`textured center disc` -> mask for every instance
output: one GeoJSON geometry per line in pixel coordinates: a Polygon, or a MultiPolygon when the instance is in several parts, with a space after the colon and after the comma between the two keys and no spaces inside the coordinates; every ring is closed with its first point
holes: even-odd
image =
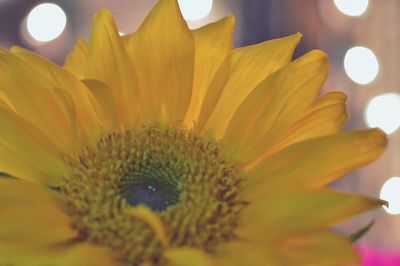
{"type": "Polygon", "coordinates": [[[140,125],[135,128],[122,132],[106,134],[99,138],[95,145],[87,147],[77,159],[69,161],[71,173],[63,178],[63,184],[60,191],[64,196],[67,210],[72,219],[74,228],[79,232],[81,238],[93,244],[106,247],[116,252],[127,265],[139,265],[145,262],[155,265],[162,264],[161,258],[165,247],[152,227],[139,217],[132,215],[133,208],[140,205],[150,208],[161,222],[169,245],[173,247],[193,247],[211,251],[219,244],[234,239],[234,230],[237,225],[239,214],[246,204],[240,196],[242,178],[234,166],[226,160],[221,151],[220,144],[214,141],[206,141],[193,132],[178,127],[154,125],[150,126],[140,125]]]}

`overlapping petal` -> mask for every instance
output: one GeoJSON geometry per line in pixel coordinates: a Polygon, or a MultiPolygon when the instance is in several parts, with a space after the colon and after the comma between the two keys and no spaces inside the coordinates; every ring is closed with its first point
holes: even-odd
{"type": "Polygon", "coordinates": [[[231,56],[231,63],[227,78],[223,84],[218,88],[207,91],[203,105],[200,114],[198,124],[199,130],[203,130],[207,133],[208,132],[217,139],[222,138],[224,132],[235,111],[248,95],[265,79],[270,75],[290,62],[293,52],[302,35],[296,34],[288,37],[273,40],[250,46],[235,49],[231,56]]]}
{"type": "Polygon", "coordinates": [[[131,126],[138,121],[140,115],[138,86],[136,73],[131,62],[120,37],[114,19],[108,10],[104,9],[95,15],[88,45],[88,57],[87,66],[85,74],[85,79],[94,79],[102,82],[109,87],[116,103],[118,107],[117,111],[118,113],[119,121],[123,126],[127,127],[131,126]]]}
{"type": "Polygon", "coordinates": [[[229,16],[214,23],[209,24],[192,32],[194,37],[195,49],[195,56],[194,77],[192,95],[188,112],[186,116],[186,121],[188,126],[193,126],[193,122],[196,122],[200,112],[200,109],[203,104],[207,90],[219,90],[224,81],[227,77],[229,71],[223,71],[229,66],[228,62],[230,61],[228,57],[232,51],[233,47],[233,33],[235,21],[234,16],[229,16]],[[229,61],[224,64],[224,60],[229,61]]]}
{"type": "Polygon", "coordinates": [[[48,187],[58,186],[61,178],[69,175],[68,158],[78,159],[83,148],[92,145],[104,133],[128,131],[139,124],[166,123],[183,125],[205,138],[211,137],[222,143],[227,159],[241,162],[237,168],[245,177],[240,195],[247,206],[238,205],[238,220],[233,221],[232,237],[216,244],[212,252],[203,247],[185,246],[186,232],[171,233],[161,214],[144,207],[122,205],[126,214],[136,218],[148,226],[156,237],[161,261],[173,266],[289,265],[341,265],[357,263],[358,259],[347,239],[330,231],[330,227],[352,216],[382,205],[383,201],[327,189],[326,185],[352,170],[373,161],[382,153],[386,143],[386,136],[377,129],[338,134],[346,118],[345,95],[336,91],[318,97],[319,90],[326,78],[329,67],[326,54],[315,50],[290,63],[294,49],[301,38],[300,34],[232,50],[234,20],[231,16],[193,31],[189,30],[181,14],[176,0],[160,0],[136,33],[120,38],[113,16],[104,9],[95,16],[89,42],[79,39],[62,68],[27,50],[15,46],[10,52],[0,49],[0,170],[20,179],[0,179],[0,265],[120,265],[121,261],[112,251],[81,241],[62,205],[62,195],[48,187]],[[182,239],[175,245],[173,235],[182,239]],[[42,184],[29,183],[23,179],[42,184]]]}
{"type": "Polygon", "coordinates": [[[2,90],[12,104],[12,109],[20,116],[31,123],[47,136],[49,140],[61,150],[69,151],[70,143],[76,142],[77,138],[72,117],[65,103],[59,96],[58,91],[60,89],[52,85],[38,70],[32,69],[30,65],[14,55],[4,50],[0,50],[0,84],[0,90],[2,90]]]}
{"type": "Polygon", "coordinates": [[[195,50],[193,37],[184,20],[180,12],[178,4],[176,0],[160,0],[152,10],[136,33],[131,37],[129,51],[137,75],[139,88],[141,107],[143,115],[142,119],[146,122],[152,122],[161,120],[174,122],[183,122],[191,100],[194,71],[195,50]]]}
{"type": "Polygon", "coordinates": [[[77,140],[71,140],[77,145],[68,145],[68,149],[63,149],[63,153],[71,153],[75,154],[80,151],[81,145],[86,145],[94,140],[103,125],[102,117],[96,109],[96,105],[95,98],[90,91],[77,78],[50,61],[28,50],[15,46],[10,50],[13,54],[20,58],[33,69],[41,74],[45,78],[47,83],[54,88],[56,99],[62,108],[63,112],[67,115],[70,122],[70,130],[77,134],[77,140]]]}
{"type": "Polygon", "coordinates": [[[322,187],[351,171],[373,161],[381,155],[385,148],[387,143],[386,135],[381,131],[377,129],[342,133],[323,137],[306,140],[292,145],[269,157],[247,172],[248,176],[244,189],[243,195],[250,200],[254,200],[264,195],[288,192],[301,189],[309,189],[322,187]]]}
{"type": "Polygon", "coordinates": [[[266,150],[276,142],[279,137],[286,132],[299,117],[299,115],[305,112],[313,102],[318,94],[320,89],[328,74],[328,63],[326,54],[320,51],[312,51],[294,61],[290,64],[273,74],[259,85],[244,101],[236,111],[231,120],[225,133],[223,138],[228,149],[227,153],[236,155],[239,161],[246,163],[251,162],[256,159],[266,150]]]}
{"type": "Polygon", "coordinates": [[[88,49],[86,41],[81,38],[78,38],[72,50],[68,55],[63,66],[63,68],[75,75],[76,77],[80,79],[84,79],[86,71],[87,64],[88,58],[88,49]]]}
{"type": "Polygon", "coordinates": [[[303,235],[318,230],[326,229],[351,217],[382,205],[383,201],[358,195],[344,193],[328,189],[323,189],[314,191],[305,190],[272,196],[266,194],[262,199],[253,201],[241,214],[241,220],[237,232],[240,237],[263,243],[270,243],[279,240],[286,239],[294,235],[303,235]]]}

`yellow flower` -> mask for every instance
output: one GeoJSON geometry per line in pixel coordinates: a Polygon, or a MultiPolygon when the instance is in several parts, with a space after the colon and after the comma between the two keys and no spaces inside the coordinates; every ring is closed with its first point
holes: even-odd
{"type": "Polygon", "coordinates": [[[233,17],[228,17],[199,29],[190,31],[180,13],[176,0],[160,0],[136,33],[121,38],[111,15],[107,10],[100,11],[95,17],[89,41],[79,40],[62,68],[31,52],[18,47],[0,51],[0,170],[14,177],[0,179],[0,265],[230,265],[339,265],[356,263],[358,258],[346,237],[331,231],[331,226],[357,214],[379,206],[381,201],[328,188],[328,184],[352,170],[376,159],[382,152],[386,143],[386,136],[377,129],[339,133],[346,118],[345,104],[346,96],[338,91],[317,96],[328,72],[327,55],[320,51],[312,51],[291,62],[291,56],[300,38],[299,34],[237,49],[232,48],[233,17]]]}

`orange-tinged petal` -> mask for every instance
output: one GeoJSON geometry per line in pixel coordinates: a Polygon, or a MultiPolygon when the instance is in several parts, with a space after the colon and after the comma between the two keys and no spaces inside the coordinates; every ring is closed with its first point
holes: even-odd
{"type": "Polygon", "coordinates": [[[253,200],[269,194],[273,194],[302,189],[315,188],[322,187],[353,170],[369,163],[379,157],[383,152],[387,142],[386,135],[381,131],[377,129],[342,133],[303,141],[290,146],[269,157],[247,172],[248,179],[245,182],[243,195],[250,200],[253,200]]]}
{"type": "Polygon", "coordinates": [[[360,261],[359,257],[349,240],[345,237],[335,233],[327,231],[322,231],[311,234],[290,238],[279,246],[277,250],[286,260],[285,265],[289,266],[308,265],[334,266],[343,265],[359,265],[360,261]]]}
{"type": "Polygon", "coordinates": [[[244,238],[263,243],[286,239],[293,235],[298,235],[308,233],[319,229],[328,228],[358,214],[383,205],[383,201],[363,196],[340,192],[328,189],[322,189],[315,191],[301,191],[281,194],[273,197],[266,196],[262,199],[254,201],[242,211],[239,226],[237,230],[237,234],[244,238]]]}
{"type": "Polygon", "coordinates": [[[28,246],[39,246],[55,244],[70,240],[77,237],[77,233],[71,228],[69,217],[53,199],[44,190],[40,185],[36,185],[28,182],[15,179],[0,179],[0,243],[17,243],[28,246]]]}
{"type": "Polygon", "coordinates": [[[195,59],[193,88],[191,102],[186,118],[188,126],[193,126],[193,121],[197,120],[205,95],[221,65],[227,56],[231,53],[233,45],[233,33],[235,21],[233,15],[220,20],[217,22],[209,24],[192,32],[195,43],[195,59]]]}
{"type": "Polygon", "coordinates": [[[88,49],[87,44],[82,38],[78,38],[72,51],[70,52],[66,58],[63,68],[68,71],[70,72],[80,79],[83,79],[84,77],[87,65],[88,57],[88,49]]]}
{"type": "Polygon", "coordinates": [[[160,0],[152,10],[136,33],[131,38],[129,51],[133,63],[137,72],[140,91],[141,108],[143,113],[145,122],[152,122],[167,119],[173,122],[183,122],[190,103],[192,90],[194,67],[194,57],[195,57],[193,37],[184,20],[180,12],[178,4],[176,0],[160,0]],[[163,117],[163,110],[165,114],[168,117],[163,117]]]}
{"type": "Polygon", "coordinates": [[[239,161],[244,163],[251,162],[259,157],[268,148],[275,143],[280,136],[286,132],[299,117],[303,113],[307,110],[314,101],[327,76],[329,67],[326,54],[320,51],[312,51],[294,61],[290,64],[273,74],[259,85],[243,102],[237,110],[232,118],[225,133],[223,138],[228,150],[227,153],[237,157],[239,161]]]}
{"type": "Polygon", "coordinates": [[[203,251],[198,249],[187,247],[182,248],[174,248],[168,249],[163,253],[163,257],[167,260],[168,265],[173,266],[185,266],[189,265],[194,266],[212,266],[214,265],[208,255],[203,251]]]}
{"type": "Polygon", "coordinates": [[[136,74],[131,63],[127,52],[123,44],[111,13],[107,9],[103,9],[95,15],[88,45],[88,60],[85,78],[98,80],[104,83],[110,88],[118,107],[118,113],[121,121],[124,121],[124,126],[131,126],[139,120],[139,107],[136,74]]]}
{"type": "MultiPolygon", "coordinates": [[[[270,75],[290,62],[293,52],[302,35],[296,34],[288,37],[277,39],[254,45],[236,49],[232,55],[232,62],[228,80],[226,81],[222,90],[218,98],[211,103],[206,102],[207,106],[203,106],[201,112],[198,123],[199,129],[206,132],[210,132],[217,138],[221,138],[225,130],[235,111],[244,100],[259,84],[262,81],[270,75]]],[[[212,90],[206,93],[214,93],[212,90]]]]}

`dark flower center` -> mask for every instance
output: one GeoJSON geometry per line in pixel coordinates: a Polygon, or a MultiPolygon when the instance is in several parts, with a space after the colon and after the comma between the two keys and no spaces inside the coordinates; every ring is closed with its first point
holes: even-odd
{"type": "Polygon", "coordinates": [[[120,187],[120,192],[123,198],[125,198],[128,203],[133,206],[140,205],[144,205],[150,208],[155,211],[164,211],[168,207],[174,205],[178,202],[179,198],[179,192],[174,185],[156,178],[145,176],[139,176],[132,178],[126,178],[121,182],[120,187]]]}

